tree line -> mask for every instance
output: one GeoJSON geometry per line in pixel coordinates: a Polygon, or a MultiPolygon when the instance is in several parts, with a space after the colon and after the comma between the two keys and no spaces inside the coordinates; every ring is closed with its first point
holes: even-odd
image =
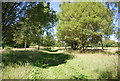
{"type": "MultiPolygon", "coordinates": [[[[38,45],[38,49],[39,51],[39,46],[52,46],[56,44],[58,45],[61,41],[65,42],[67,46],[71,46],[71,48],[75,49],[79,48],[81,52],[85,50],[88,46],[93,45],[99,44],[102,46],[102,50],[105,45],[103,41],[103,39],[107,39],[108,40],[111,34],[113,34],[115,25],[114,27],[113,22],[114,11],[109,9],[110,5],[111,4],[115,4],[115,8],[120,6],[116,4],[118,3],[106,3],[106,5],[100,2],[79,2],[81,3],[73,2],[65,2],[61,4],[60,5],[61,10],[62,11],[57,14],[54,10],[50,8],[50,4],[48,1],[47,3],[41,2],[2,2],[2,47],[8,46],[13,47],[28,47],[31,45],[38,45]],[[51,32],[52,32],[51,29],[55,26],[57,26],[57,32],[56,34],[57,38],[57,42],[55,39],[51,32]],[[46,33],[46,35],[43,34],[46,33]]],[[[117,38],[119,35],[119,31],[117,31],[116,34],[117,38]]]]}
{"type": "Polygon", "coordinates": [[[49,35],[51,35],[49,30],[54,26],[56,21],[57,21],[56,12],[54,10],[50,9],[50,3],[36,2],[3,2],[2,5],[2,16],[3,14],[2,21],[3,21],[2,24],[2,42],[3,40],[2,45],[4,49],[4,46],[17,47],[22,47],[24,46],[25,48],[29,46],[30,46],[31,42],[32,43],[39,45],[38,48],[42,42],[41,41],[47,37],[42,38],[44,37],[43,36],[44,32],[47,32],[48,35],[46,35],[51,37],[48,37],[48,38],[52,40],[53,37],[49,35]]]}

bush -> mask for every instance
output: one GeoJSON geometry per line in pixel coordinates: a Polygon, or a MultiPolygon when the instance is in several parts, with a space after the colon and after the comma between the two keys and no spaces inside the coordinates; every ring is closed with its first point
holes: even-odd
{"type": "Polygon", "coordinates": [[[54,49],[50,49],[49,52],[57,52],[59,50],[54,49]]]}
{"type": "Polygon", "coordinates": [[[120,55],[120,51],[116,51],[115,53],[120,55]]]}
{"type": "Polygon", "coordinates": [[[114,47],[118,47],[119,46],[119,42],[115,42],[112,46],[114,47]]]}
{"type": "Polygon", "coordinates": [[[105,47],[110,47],[114,46],[115,42],[116,41],[110,40],[107,40],[103,41],[104,48],[105,47]]]}
{"type": "Polygon", "coordinates": [[[84,79],[88,79],[89,77],[89,76],[81,74],[77,76],[74,76],[70,79],[81,79],[79,80],[84,79]]]}
{"type": "Polygon", "coordinates": [[[45,48],[43,49],[49,51],[51,48],[45,48]]]}
{"type": "Polygon", "coordinates": [[[13,48],[11,47],[5,47],[5,50],[11,50],[13,48]]]}
{"type": "Polygon", "coordinates": [[[43,49],[46,50],[50,52],[57,52],[59,50],[56,49],[47,48],[43,49]]]}
{"type": "Polygon", "coordinates": [[[102,71],[101,73],[100,71],[99,78],[100,79],[112,79],[113,77],[112,73],[114,72],[110,71],[102,71]]]}

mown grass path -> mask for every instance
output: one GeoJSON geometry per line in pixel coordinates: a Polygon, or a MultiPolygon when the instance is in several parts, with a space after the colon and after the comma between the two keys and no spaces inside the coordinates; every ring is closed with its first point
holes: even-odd
{"type": "Polygon", "coordinates": [[[96,79],[100,78],[111,79],[117,78],[117,73],[118,59],[118,55],[94,54],[74,54],[70,55],[62,53],[53,53],[45,52],[33,51],[35,52],[27,51],[14,51],[16,52],[12,52],[3,54],[3,78],[6,79],[96,79]]]}
{"type": "MultiPolygon", "coordinates": [[[[117,61],[118,58],[117,55],[79,55],[75,57],[74,58],[69,60],[64,64],[63,64],[56,66],[45,69],[42,70],[42,72],[46,75],[40,75],[43,76],[42,79],[45,79],[43,78],[48,79],[91,79],[95,78],[93,79],[104,78],[116,78],[117,76],[117,70],[116,66],[118,62],[117,61]],[[105,74],[103,77],[102,74],[105,74]]],[[[36,74],[31,75],[34,76],[36,76],[36,74]]],[[[41,77],[37,77],[38,80],[41,77]]],[[[36,79],[36,77],[33,78],[36,79]]],[[[37,69],[39,69],[38,67],[37,69]]],[[[41,71],[40,72],[41,74],[41,71]]]]}

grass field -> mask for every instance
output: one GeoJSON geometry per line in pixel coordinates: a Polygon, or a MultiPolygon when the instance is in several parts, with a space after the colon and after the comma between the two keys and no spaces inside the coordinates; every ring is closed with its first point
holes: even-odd
{"type": "Polygon", "coordinates": [[[117,78],[118,57],[118,56],[116,53],[115,55],[99,53],[100,54],[94,53],[87,53],[79,54],[75,52],[69,53],[70,52],[65,52],[61,53],[57,52],[37,51],[27,51],[21,50],[23,51],[18,50],[20,51],[13,51],[3,52],[2,55],[2,78],[5,79],[113,79],[117,78]]]}

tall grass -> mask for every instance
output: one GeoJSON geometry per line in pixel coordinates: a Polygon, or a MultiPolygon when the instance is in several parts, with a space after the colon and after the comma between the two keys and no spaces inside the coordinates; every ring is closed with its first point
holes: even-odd
{"type": "Polygon", "coordinates": [[[118,59],[118,55],[113,55],[95,54],[97,53],[91,54],[87,53],[81,54],[75,54],[70,55],[62,53],[51,53],[47,52],[31,51],[13,51],[11,52],[3,53],[3,61],[2,65],[3,69],[3,74],[2,78],[5,79],[113,79],[117,78],[117,73],[118,59]]]}
{"type": "Polygon", "coordinates": [[[19,65],[15,65],[17,66],[12,67],[14,66],[7,66],[3,68],[2,78],[5,79],[27,79],[28,76],[33,67],[30,65],[23,65],[25,66],[21,65],[22,66],[19,65]]]}

